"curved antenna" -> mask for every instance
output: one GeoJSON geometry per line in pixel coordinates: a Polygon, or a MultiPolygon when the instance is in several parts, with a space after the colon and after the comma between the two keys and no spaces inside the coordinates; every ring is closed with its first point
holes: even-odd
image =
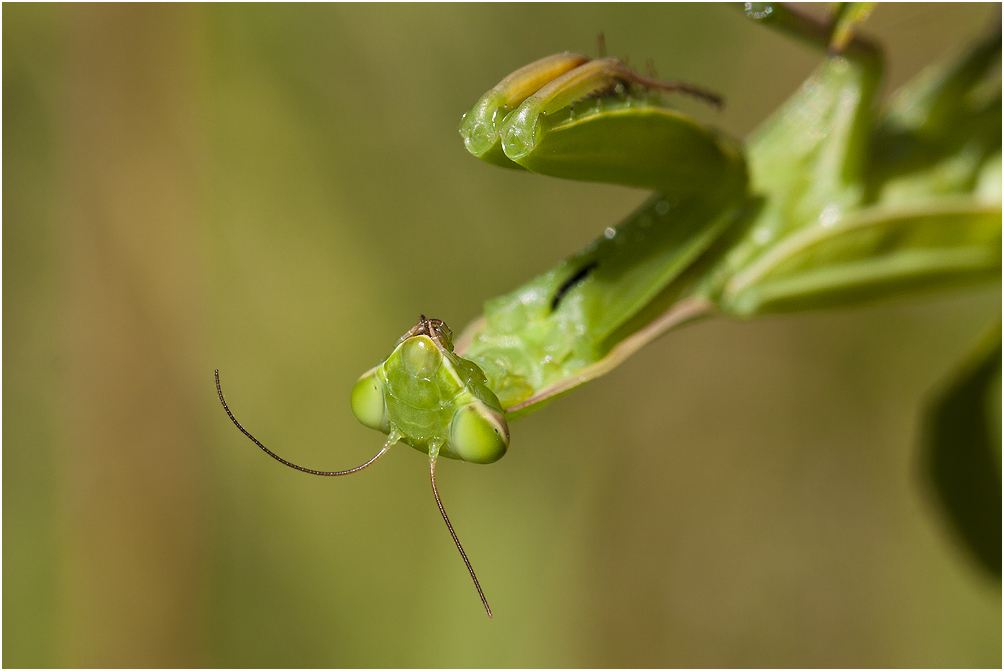
{"type": "Polygon", "coordinates": [[[281,463],[291,468],[310,474],[322,476],[340,476],[350,474],[361,470],[369,466],[379,459],[396,441],[396,437],[391,436],[388,441],[376,455],[362,465],[343,471],[320,471],[299,466],[280,457],[267,448],[241,425],[230,410],[225,400],[221,387],[218,368],[215,372],[216,387],[220,401],[229,417],[239,430],[267,454],[281,463]]]}
{"type": "Polygon", "coordinates": [[[454,530],[439,496],[435,480],[435,472],[436,456],[430,455],[430,478],[433,491],[437,504],[444,520],[455,543],[469,571],[479,595],[489,617],[492,618],[492,613],[471,564],[464,551],[457,535],[454,530]]]}

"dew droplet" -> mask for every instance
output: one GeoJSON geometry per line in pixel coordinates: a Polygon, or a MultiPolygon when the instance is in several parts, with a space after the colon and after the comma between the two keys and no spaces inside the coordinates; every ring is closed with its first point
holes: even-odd
{"type": "Polygon", "coordinates": [[[770,15],[773,10],[770,4],[746,2],[744,7],[746,15],[750,18],[757,20],[763,19],[770,15]]]}
{"type": "Polygon", "coordinates": [[[834,205],[829,205],[819,214],[819,223],[825,228],[831,228],[840,218],[840,210],[834,205]]]}
{"type": "Polygon", "coordinates": [[[607,227],[604,231],[603,235],[607,239],[613,239],[616,235],[617,232],[615,228],[611,227],[607,227]]]}
{"type": "Polygon", "coordinates": [[[661,200],[655,205],[655,210],[658,215],[663,216],[669,211],[670,207],[669,203],[665,200],[661,200]]]}

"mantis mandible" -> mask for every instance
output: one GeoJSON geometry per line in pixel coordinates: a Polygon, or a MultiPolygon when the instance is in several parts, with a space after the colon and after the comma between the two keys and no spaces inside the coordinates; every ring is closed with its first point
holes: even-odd
{"type": "Polygon", "coordinates": [[[1000,277],[1001,230],[999,96],[994,137],[993,99],[982,106],[942,106],[934,116],[928,111],[950,91],[969,91],[988,76],[1001,47],[998,32],[962,59],[908,85],[880,118],[873,104],[882,66],[879,50],[849,34],[848,20],[822,27],[777,5],[768,16],[799,36],[838,44],[809,81],[743,145],[663,105],[658,92],[679,92],[720,107],[720,98],[696,87],[641,76],[613,57],[592,60],[566,51],[518,69],[482,97],[463,119],[459,130],[470,153],[493,165],[572,179],[641,187],[657,192],[617,226],[607,228],[594,242],[508,295],[491,300],[455,342],[445,322],[424,317],[401,337],[389,357],[360,377],[351,394],[352,410],[361,423],[388,435],[382,449],[366,463],[346,471],[316,471],[290,463],[269,450],[240,425],[227,406],[216,374],[218,395],[232,422],[264,451],[287,466],[316,475],[339,476],[365,469],[400,441],[428,455],[430,480],[437,505],[490,618],[490,607],[439,496],[434,473],[438,456],[488,464],[504,456],[510,441],[508,422],[534,411],[572,389],[613,369],[642,346],[677,326],[715,314],[747,318],[771,312],[851,304],[899,295],[939,284],[967,284],[1000,277]],[[969,161],[946,177],[943,164],[958,165],[961,156],[969,161]]]}

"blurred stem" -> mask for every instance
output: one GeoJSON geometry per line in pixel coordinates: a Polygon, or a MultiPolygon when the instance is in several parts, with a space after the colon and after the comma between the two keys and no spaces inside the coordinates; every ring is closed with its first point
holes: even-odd
{"type": "MultiPolygon", "coordinates": [[[[798,38],[833,55],[831,51],[831,41],[836,25],[835,20],[822,20],[810,15],[795,7],[780,3],[743,3],[742,7],[748,17],[770,27],[798,38]]],[[[838,53],[851,59],[870,65],[880,64],[882,56],[880,46],[856,34],[844,41],[844,46],[838,53]]]]}

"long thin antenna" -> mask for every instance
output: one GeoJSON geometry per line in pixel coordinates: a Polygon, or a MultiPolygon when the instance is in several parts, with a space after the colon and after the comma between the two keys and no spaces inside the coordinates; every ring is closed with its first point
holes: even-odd
{"type": "Polygon", "coordinates": [[[436,456],[430,456],[430,478],[432,487],[436,501],[443,518],[456,545],[469,571],[489,618],[492,618],[492,613],[471,564],[464,551],[457,535],[452,526],[439,496],[435,480],[435,472],[436,456]]]}
{"type": "Polygon", "coordinates": [[[362,465],[343,471],[320,471],[299,466],[280,457],[267,448],[241,425],[230,410],[225,400],[221,387],[218,368],[215,372],[215,380],[219,398],[228,416],[240,431],[272,458],[289,467],[310,474],[322,476],[340,476],[350,474],[364,469],[372,464],[382,456],[396,440],[393,436],[388,441],[376,455],[362,465]]]}

